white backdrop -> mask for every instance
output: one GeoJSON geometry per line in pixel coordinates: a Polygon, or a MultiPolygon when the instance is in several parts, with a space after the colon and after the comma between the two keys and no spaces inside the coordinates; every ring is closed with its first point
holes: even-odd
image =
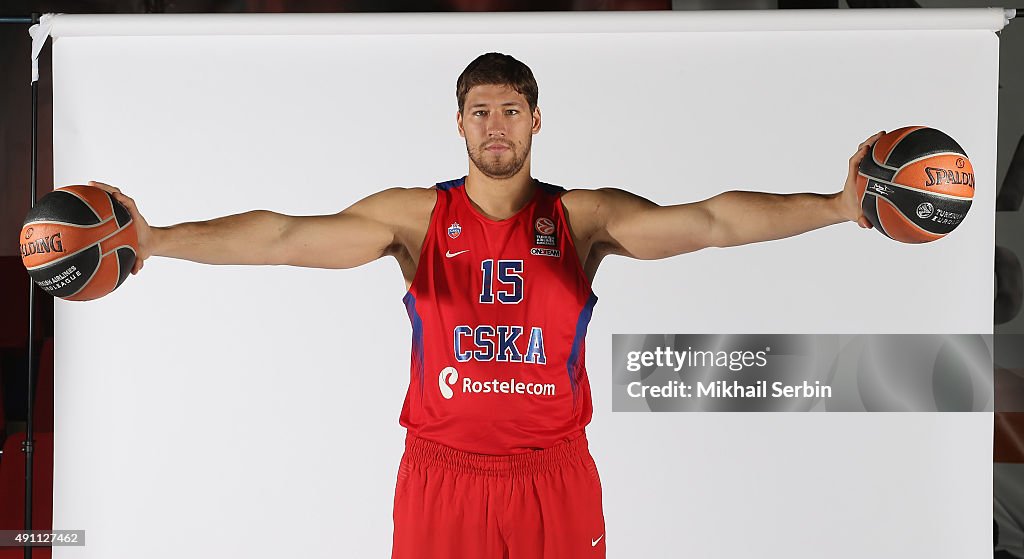
{"type": "MultiPolygon", "coordinates": [[[[611,333],[991,333],[992,313],[997,37],[1002,10],[805,13],[342,16],[57,16],[53,29],[55,181],[59,186],[101,179],[132,195],[151,224],[163,225],[262,208],[293,214],[332,213],[385,186],[426,186],[466,173],[465,147],[455,128],[454,79],[482,51],[508,52],[531,66],[539,80],[543,130],[534,141],[534,176],[567,187],[618,186],[664,204],[699,200],[729,189],[832,192],[842,187],[848,159],[862,140],[879,130],[925,123],[955,137],[971,157],[977,176],[976,200],[965,222],[943,241],[910,247],[847,223],[787,240],[645,262],[608,258],[595,280],[598,301],[587,344],[596,415],[587,433],[603,479],[609,557],[977,557],[991,550],[991,414],[611,414],[611,333]]],[[[408,380],[410,327],[401,299],[405,286],[391,259],[346,271],[214,266],[155,258],[115,293],[97,302],[57,304],[54,527],[87,530],[85,548],[58,548],[54,557],[388,557],[393,490],[404,434],[397,421],[408,380]]]]}

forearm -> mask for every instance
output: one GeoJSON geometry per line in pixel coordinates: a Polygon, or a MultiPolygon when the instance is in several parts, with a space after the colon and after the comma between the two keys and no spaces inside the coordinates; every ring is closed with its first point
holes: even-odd
{"type": "Polygon", "coordinates": [[[707,208],[712,217],[711,245],[725,247],[789,237],[829,225],[855,219],[856,216],[846,215],[840,193],[828,195],[806,193],[796,194],[775,194],[740,191],[730,191],[706,200],[707,208]]]}
{"type": "Polygon", "coordinates": [[[152,254],[210,264],[277,264],[276,249],[288,222],[289,217],[262,209],[201,222],[184,223],[168,227],[153,227],[152,254]]]}

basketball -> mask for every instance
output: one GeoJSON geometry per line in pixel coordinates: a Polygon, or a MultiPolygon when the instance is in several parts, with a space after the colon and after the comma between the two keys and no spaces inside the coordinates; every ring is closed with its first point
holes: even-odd
{"type": "Polygon", "coordinates": [[[21,231],[19,243],[23,263],[37,285],[51,295],[68,300],[81,301],[97,299],[111,292],[123,283],[133,267],[138,249],[138,243],[134,223],[128,210],[110,194],[98,188],[80,185],[74,185],[57,189],[43,197],[28,213],[21,231]]]}
{"type": "Polygon", "coordinates": [[[939,130],[922,126],[899,128],[884,135],[876,141],[860,164],[857,180],[857,190],[865,216],[878,231],[895,240],[907,243],[923,243],[940,239],[955,229],[963,220],[971,205],[975,188],[973,168],[963,148],[952,138],[939,130]]]}

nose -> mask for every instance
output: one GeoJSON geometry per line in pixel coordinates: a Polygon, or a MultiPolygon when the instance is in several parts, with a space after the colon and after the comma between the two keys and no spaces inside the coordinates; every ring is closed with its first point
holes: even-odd
{"type": "Polygon", "coordinates": [[[507,123],[500,112],[493,112],[488,114],[486,122],[486,129],[489,137],[505,137],[507,130],[507,123]]]}

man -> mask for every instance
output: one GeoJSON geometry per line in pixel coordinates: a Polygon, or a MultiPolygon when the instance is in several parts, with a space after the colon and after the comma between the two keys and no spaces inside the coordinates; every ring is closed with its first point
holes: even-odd
{"type": "Polygon", "coordinates": [[[611,253],[639,259],[664,258],[712,246],[723,247],[786,237],[846,220],[869,226],[860,209],[855,188],[857,166],[880,132],[863,143],[850,160],[845,188],[832,195],[728,192],[700,202],[663,207],[621,189],[567,190],[532,179],[530,171],[531,140],[542,129],[536,82],[529,68],[508,55],[489,53],[471,62],[457,81],[457,124],[469,155],[469,175],[428,188],[393,188],[370,196],[335,215],[296,217],[260,211],[162,228],[149,227],[132,200],[110,185],[90,183],[115,193],[136,219],[140,248],[134,274],[149,256],[157,255],[215,264],[272,264],[349,269],[388,255],[398,260],[409,290],[404,299],[413,329],[410,383],[400,420],[409,432],[396,483],[393,557],[499,559],[605,557],[605,540],[599,475],[587,448],[585,430],[592,413],[589,384],[584,365],[584,338],[596,297],[589,286],[603,258],[611,253]]]}

